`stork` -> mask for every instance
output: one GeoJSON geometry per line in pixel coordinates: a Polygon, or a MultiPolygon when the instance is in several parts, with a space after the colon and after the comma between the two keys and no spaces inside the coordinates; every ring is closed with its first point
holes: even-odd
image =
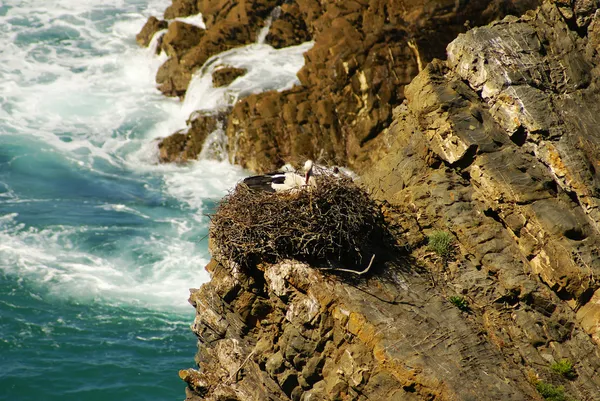
{"type": "Polygon", "coordinates": [[[301,175],[296,172],[286,171],[282,172],[282,171],[273,172],[262,175],[248,177],[243,180],[243,183],[251,189],[256,190],[260,190],[270,192],[278,192],[301,189],[305,187],[310,188],[316,187],[316,181],[313,175],[313,160],[307,160],[303,166],[304,175],[301,175]]]}

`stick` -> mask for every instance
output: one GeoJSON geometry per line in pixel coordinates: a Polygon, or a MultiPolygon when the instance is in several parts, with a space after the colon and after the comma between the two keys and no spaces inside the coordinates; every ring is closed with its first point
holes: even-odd
{"type": "Polygon", "coordinates": [[[407,43],[408,47],[413,50],[414,53],[416,58],[419,73],[423,70],[423,65],[418,47],[415,41],[410,39],[407,43]]]}
{"type": "Polygon", "coordinates": [[[230,382],[232,378],[236,376],[245,364],[254,353],[254,349],[253,351],[249,353],[245,360],[241,363],[237,370],[232,374],[230,376],[225,382],[224,384],[226,384],[230,382]]]}
{"type": "Polygon", "coordinates": [[[321,268],[318,270],[331,270],[347,272],[352,273],[359,275],[362,275],[368,272],[371,267],[373,262],[376,255],[374,253],[373,255],[368,266],[362,271],[356,271],[348,269],[336,268],[321,268]]]}

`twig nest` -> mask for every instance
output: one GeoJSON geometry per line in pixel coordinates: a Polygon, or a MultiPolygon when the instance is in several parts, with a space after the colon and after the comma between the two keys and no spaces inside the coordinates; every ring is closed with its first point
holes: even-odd
{"type": "Polygon", "coordinates": [[[320,267],[343,267],[361,270],[368,264],[376,248],[382,244],[384,233],[384,219],[378,206],[363,189],[356,185],[350,178],[324,172],[316,175],[317,188],[308,188],[286,192],[272,193],[251,190],[241,183],[224,198],[211,219],[210,235],[213,257],[222,262],[231,261],[243,267],[250,267],[262,262],[275,262],[285,259],[303,260],[320,267]]]}

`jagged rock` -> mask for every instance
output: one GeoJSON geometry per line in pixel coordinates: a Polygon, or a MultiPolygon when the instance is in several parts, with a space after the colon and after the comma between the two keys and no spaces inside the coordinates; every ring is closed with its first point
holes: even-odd
{"type": "Polygon", "coordinates": [[[226,86],[230,84],[237,78],[246,74],[247,70],[244,68],[238,68],[230,66],[224,66],[214,70],[212,74],[212,82],[214,87],[219,87],[226,86]]]}
{"type": "MultiPolygon", "coordinates": [[[[184,131],[179,131],[160,141],[158,145],[159,149],[159,158],[160,162],[184,162],[197,159],[205,147],[207,137],[212,133],[221,127],[225,118],[226,113],[200,112],[195,112],[187,122],[188,128],[184,131]]],[[[216,148],[209,156],[214,159],[221,159],[216,148]]]]}
{"type": "Polygon", "coordinates": [[[317,381],[322,377],[321,373],[323,365],[325,361],[322,356],[314,356],[308,360],[301,373],[307,384],[312,384],[317,381]]]}
{"type": "Polygon", "coordinates": [[[169,24],[167,33],[164,36],[162,40],[161,47],[169,57],[180,57],[191,48],[198,44],[204,34],[204,30],[196,26],[179,21],[174,21],[169,24]]]}
{"type": "Polygon", "coordinates": [[[159,160],[162,162],[181,162],[181,154],[185,148],[185,146],[187,139],[187,135],[181,132],[177,132],[159,142],[158,146],[159,150],[159,160]]]}
{"type": "Polygon", "coordinates": [[[337,164],[347,164],[358,170],[381,157],[382,139],[376,139],[392,120],[392,108],[404,99],[403,89],[428,60],[443,55],[445,45],[460,32],[465,31],[465,21],[478,25],[510,13],[519,13],[538,4],[535,0],[512,2],[493,0],[473,2],[448,12],[446,1],[434,0],[408,6],[397,0],[388,5],[355,1],[344,2],[303,0],[290,3],[277,0],[227,2],[223,0],[209,0],[196,3],[176,0],[165,15],[169,17],[187,15],[193,11],[202,13],[207,29],[197,46],[174,52],[157,73],[158,88],[166,95],[183,97],[193,73],[214,54],[255,41],[259,27],[276,6],[282,5],[280,15],[272,24],[267,41],[276,46],[285,46],[299,43],[313,37],[316,45],[307,53],[305,66],[298,74],[302,86],[288,91],[257,94],[237,103],[226,130],[229,146],[235,150],[230,161],[256,171],[273,170],[284,161],[300,157],[321,157],[337,164]]]}
{"type": "Polygon", "coordinates": [[[306,23],[302,17],[298,4],[294,3],[284,3],[281,7],[280,16],[272,22],[266,37],[266,42],[275,48],[282,48],[297,45],[309,41],[311,37],[307,27],[306,23]]]}
{"type": "MultiPolygon", "coordinates": [[[[306,64],[298,74],[302,87],[279,93],[268,92],[251,96],[239,102],[234,108],[227,130],[229,143],[237,148],[232,162],[256,171],[266,171],[277,167],[282,161],[302,157],[322,157],[336,164],[346,164],[358,170],[380,157],[380,139],[374,140],[392,121],[392,109],[404,99],[403,89],[418,72],[420,68],[434,57],[443,57],[447,43],[465,29],[465,21],[478,25],[513,12],[520,12],[537,5],[538,1],[520,2],[490,1],[470,2],[449,12],[447,2],[436,1],[407,5],[403,2],[373,2],[368,5],[358,1],[332,2],[296,1],[289,16],[301,15],[316,45],[306,53],[306,64]],[[271,104],[270,108],[254,107],[263,103],[271,104]]],[[[275,21],[273,30],[281,28],[275,21]]]]}
{"type": "Polygon", "coordinates": [[[168,22],[163,20],[159,20],[155,17],[151,15],[147,21],[140,31],[136,36],[136,41],[139,46],[144,47],[148,47],[155,33],[168,27],[168,22]]]}
{"type": "MultiPolygon", "coordinates": [[[[193,329],[202,344],[197,359],[202,372],[218,372],[222,363],[217,351],[236,339],[240,356],[222,364],[232,370],[237,362],[247,360],[233,382],[225,384],[226,372],[203,395],[212,400],[227,387],[237,399],[456,400],[540,399],[536,382],[561,383],[570,399],[600,400],[599,296],[600,246],[596,163],[600,152],[600,113],[598,55],[592,43],[599,43],[597,29],[600,14],[580,1],[555,3],[547,2],[536,11],[471,30],[448,45],[448,61],[432,61],[403,91],[406,100],[391,112],[391,125],[377,136],[381,158],[364,172],[362,179],[384,206],[386,219],[393,223],[398,242],[407,245],[406,254],[378,255],[370,276],[344,280],[294,260],[242,269],[213,262],[211,268],[212,280],[189,297],[197,312],[193,329]],[[438,257],[426,245],[425,235],[437,231],[448,231],[456,241],[451,258],[438,257]],[[569,381],[558,378],[549,366],[565,358],[574,364],[578,376],[569,381]],[[271,304],[264,319],[245,319],[250,298],[271,304]],[[453,295],[468,299],[469,312],[460,310],[449,297],[453,295]],[[266,355],[252,357],[252,351],[266,355]]],[[[245,99],[243,111],[234,109],[232,113],[260,113],[262,120],[253,125],[265,129],[278,119],[277,109],[309,122],[318,106],[320,119],[326,124],[331,105],[314,106],[304,87],[280,95],[271,93],[245,99]]],[[[274,145],[265,140],[251,149],[267,149],[274,145]]],[[[356,81],[359,86],[371,84],[372,75],[356,81]]],[[[290,150],[293,143],[281,140],[277,145],[290,150]]],[[[248,158],[247,163],[261,169],[262,164],[248,158]]],[[[276,152],[264,159],[276,162],[276,152]]],[[[319,28],[317,16],[312,22],[314,30],[319,28]]],[[[354,7],[355,1],[339,7],[354,7]]]]}
{"type": "Polygon", "coordinates": [[[174,19],[180,17],[185,17],[196,14],[201,11],[199,11],[196,0],[172,0],[172,4],[165,10],[164,15],[164,19],[174,19]]]}
{"type": "Polygon", "coordinates": [[[188,47],[198,35],[196,31],[192,39],[183,41],[187,44],[179,49],[173,48],[169,58],[158,71],[156,78],[159,90],[168,96],[184,96],[193,73],[205,63],[211,56],[232,48],[254,42],[264,19],[279,2],[278,0],[264,0],[260,2],[244,0],[234,3],[224,0],[208,0],[196,3],[188,0],[173,0],[173,4],[165,12],[165,18],[169,19],[191,15],[197,13],[202,13],[203,19],[207,28],[201,36],[195,46],[188,47]]]}
{"type": "Polygon", "coordinates": [[[177,58],[172,57],[160,66],[157,72],[156,79],[157,83],[159,83],[159,88],[164,95],[175,97],[183,97],[191,78],[191,72],[181,64],[177,58]]]}

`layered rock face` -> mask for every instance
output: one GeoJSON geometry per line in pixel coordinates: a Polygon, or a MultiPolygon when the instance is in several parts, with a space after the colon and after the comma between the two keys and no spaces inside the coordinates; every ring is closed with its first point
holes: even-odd
{"type": "Polygon", "coordinates": [[[170,58],[159,68],[156,79],[159,88],[166,96],[184,96],[193,72],[199,68],[212,56],[229,49],[256,41],[259,28],[264,24],[264,20],[282,0],[247,1],[211,0],[198,1],[184,0],[174,0],[172,5],[165,10],[164,19],[173,19],[179,17],[185,17],[201,13],[207,30],[202,30],[195,26],[181,21],[172,21],[169,25],[168,30],[163,38],[161,47],[170,58]]]}
{"type": "Polygon", "coordinates": [[[296,1],[298,18],[302,18],[316,44],[305,54],[306,64],[298,75],[301,85],[290,91],[264,93],[248,97],[235,106],[227,128],[230,143],[235,144],[237,151],[231,161],[257,171],[270,170],[291,159],[309,157],[346,165],[360,171],[372,161],[375,138],[391,123],[393,107],[401,103],[404,98],[403,89],[418,72],[420,67],[435,57],[443,57],[446,44],[464,30],[466,21],[476,25],[488,22],[509,12],[517,12],[538,5],[535,1],[514,2],[482,1],[459,4],[453,1],[362,1],[296,1]]]}
{"type": "MultiPolygon", "coordinates": [[[[600,16],[597,2],[589,1],[545,2],[539,9],[461,34],[447,48],[447,61],[433,60],[403,91],[405,101],[391,112],[391,125],[378,134],[374,147],[382,157],[364,169],[362,180],[382,202],[387,220],[406,252],[377,255],[370,275],[350,278],[326,272],[292,260],[241,270],[222,259],[206,266],[213,278],[189,297],[197,312],[192,329],[201,341],[196,360],[200,367],[179,372],[188,385],[187,400],[534,400],[551,399],[600,400],[600,259],[600,245],[597,180],[600,136],[599,114],[600,16]],[[455,240],[448,256],[440,257],[427,246],[427,236],[443,230],[455,240]],[[571,375],[561,375],[556,367],[558,362],[572,362],[571,375]]],[[[280,96],[301,96],[301,87],[280,96]]]]}
{"type": "MultiPolygon", "coordinates": [[[[181,21],[171,22],[160,47],[170,56],[157,73],[158,88],[166,95],[183,97],[193,74],[213,55],[231,48],[254,42],[267,17],[273,20],[265,41],[275,47],[287,47],[313,39],[315,45],[305,56],[306,63],[298,75],[301,84],[291,90],[280,92],[274,91],[250,96],[236,104],[227,120],[226,129],[232,162],[258,172],[273,169],[290,160],[308,157],[346,165],[360,171],[377,158],[378,136],[392,122],[392,109],[404,100],[403,89],[427,62],[436,57],[444,57],[446,45],[469,25],[477,26],[512,13],[517,15],[539,4],[540,0],[492,0],[457,2],[450,0],[409,1],[405,0],[295,1],[270,0],[233,2],[226,0],[176,0],[164,13],[167,19],[202,13],[207,29],[203,31],[181,21]]],[[[150,41],[141,39],[158,30],[158,20],[150,20],[140,35],[140,44],[146,44],[150,41]]],[[[184,160],[198,155],[168,155],[167,160],[184,160]]]]}

